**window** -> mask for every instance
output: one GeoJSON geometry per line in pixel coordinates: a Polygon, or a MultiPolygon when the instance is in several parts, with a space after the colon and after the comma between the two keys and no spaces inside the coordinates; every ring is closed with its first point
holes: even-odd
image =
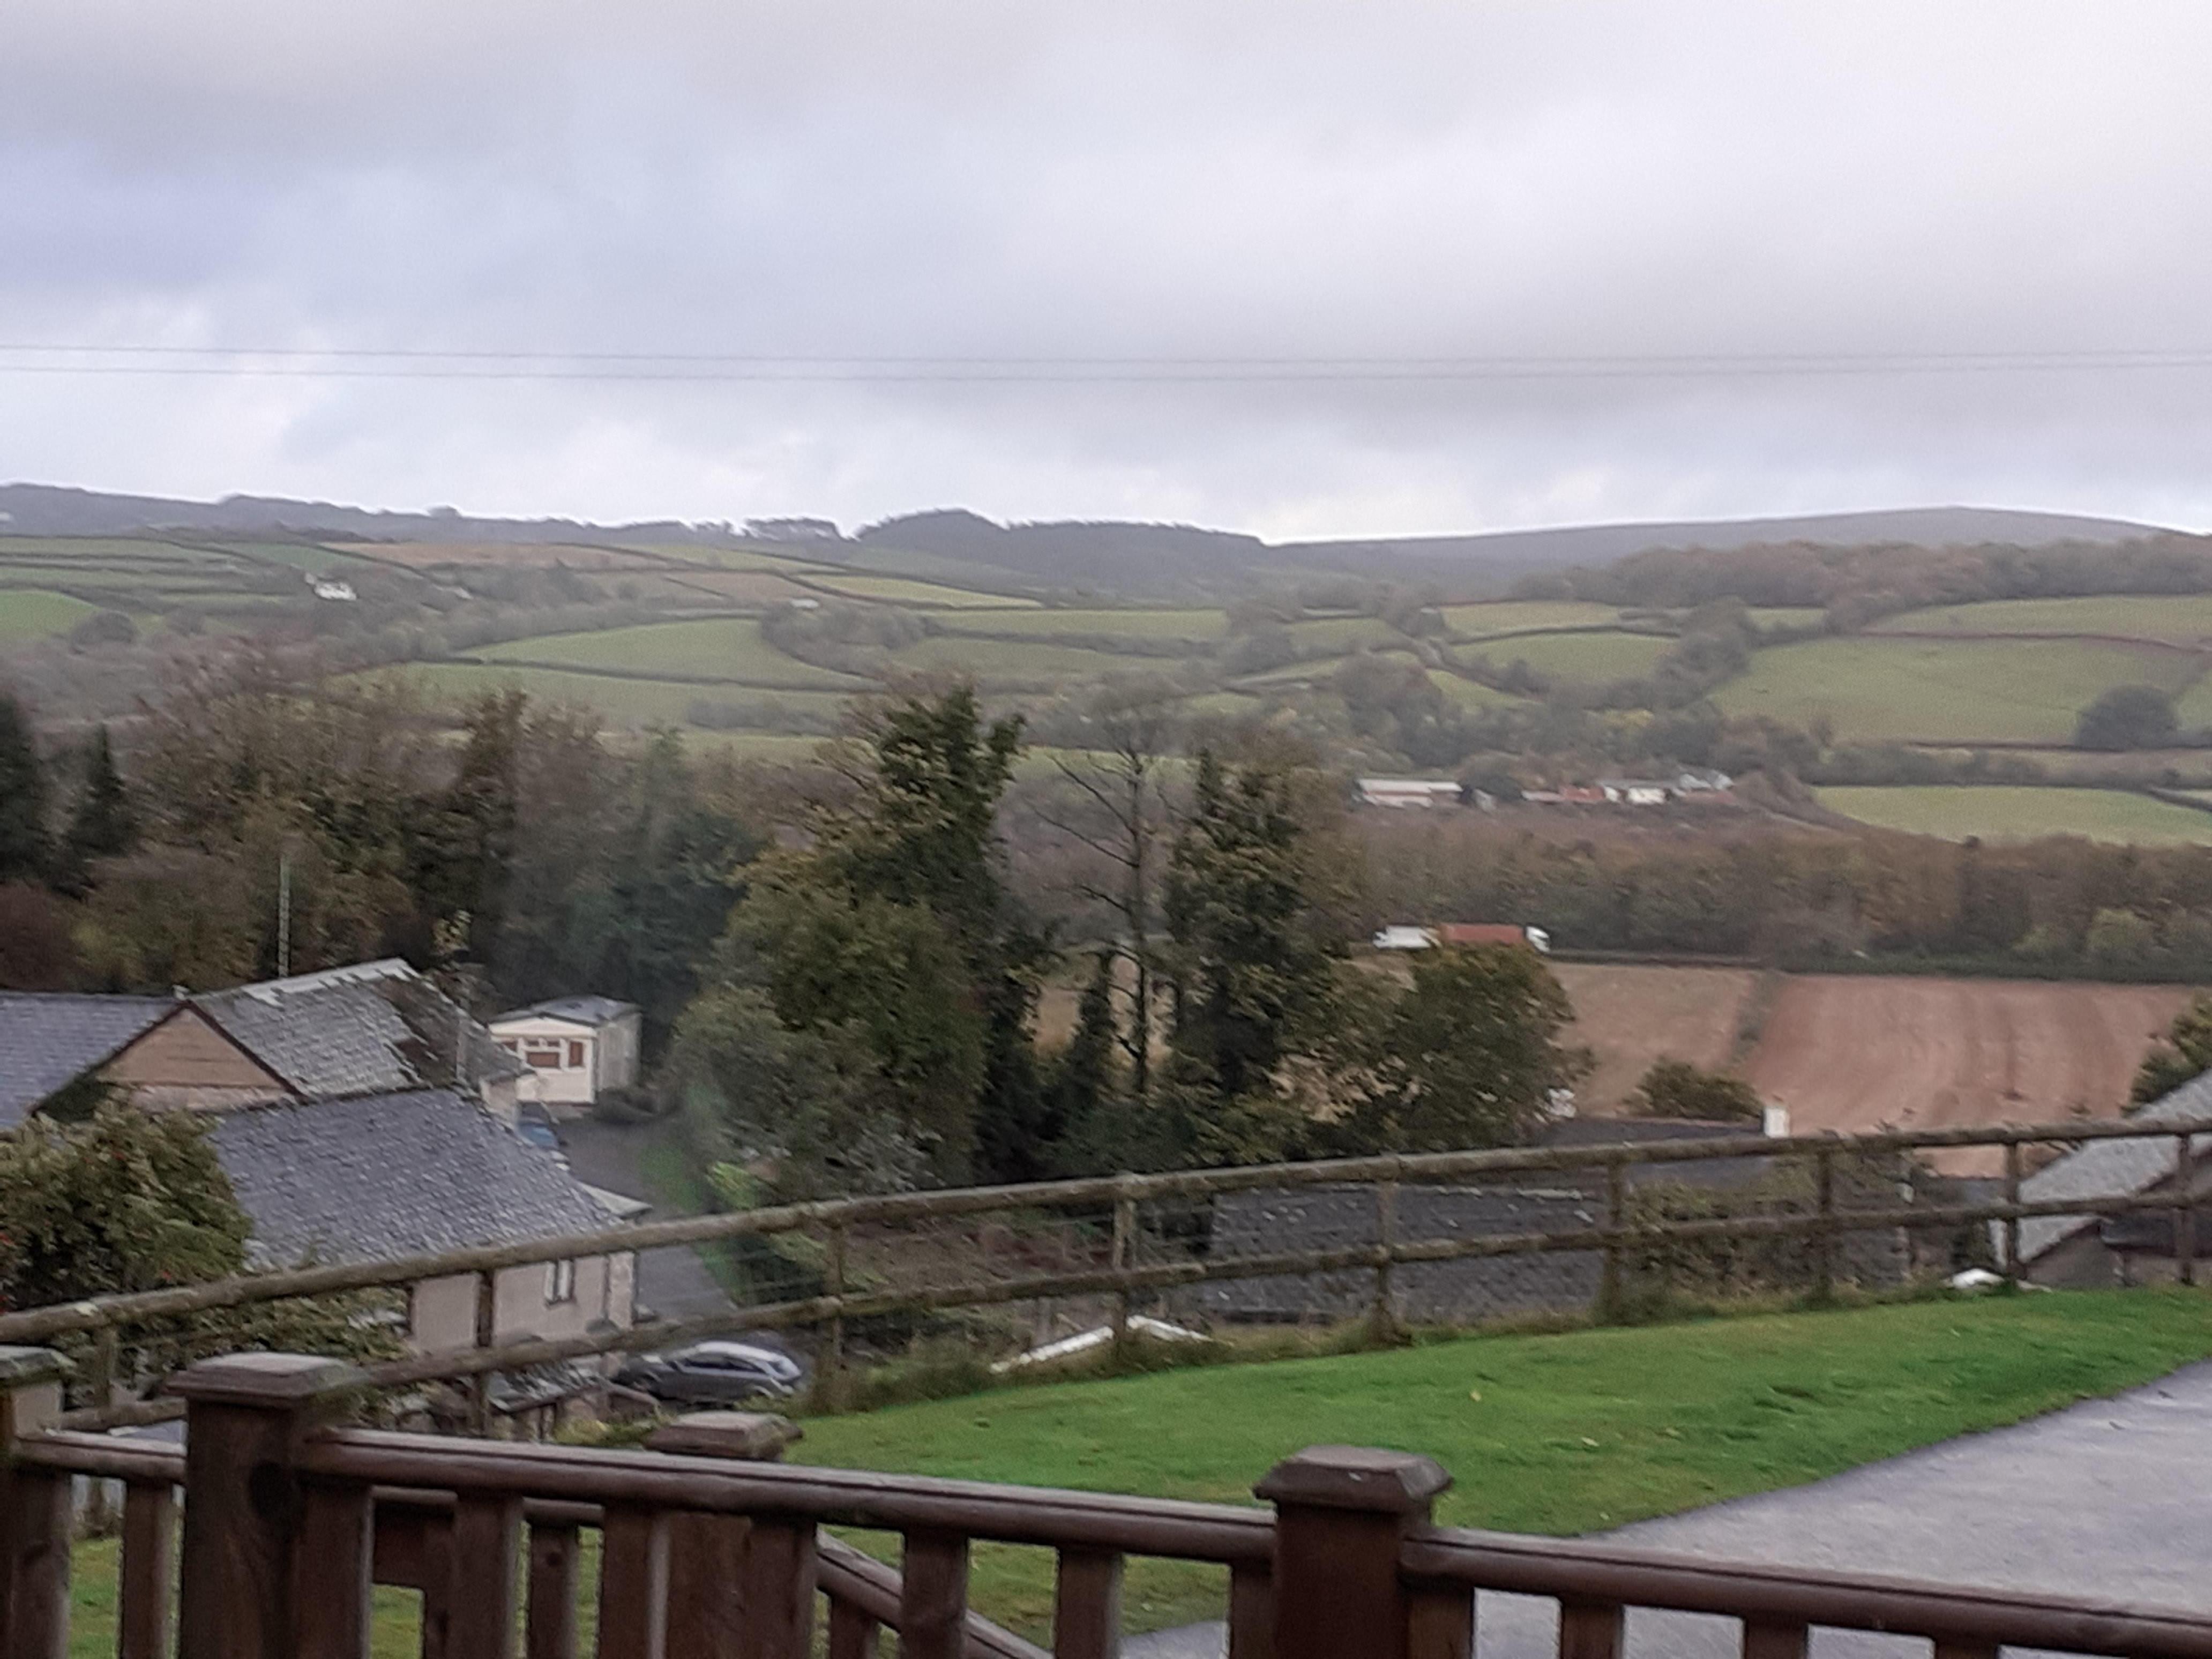
{"type": "Polygon", "coordinates": [[[568,1066],[572,1069],[582,1069],[586,1065],[586,1044],[581,1040],[570,1040],[568,1043],[568,1066]]]}
{"type": "Polygon", "coordinates": [[[510,1055],[518,1054],[518,1044],[515,1039],[506,1037],[501,1037],[496,1039],[499,1047],[510,1055]]]}
{"type": "Polygon", "coordinates": [[[545,1300],[549,1305],[573,1302],[576,1297],[576,1263],[572,1260],[562,1260],[547,1263],[545,1300]]]}
{"type": "Polygon", "coordinates": [[[523,1056],[526,1064],[537,1070],[561,1069],[562,1062],[562,1052],[558,1042],[532,1042],[524,1050],[523,1056]]]}

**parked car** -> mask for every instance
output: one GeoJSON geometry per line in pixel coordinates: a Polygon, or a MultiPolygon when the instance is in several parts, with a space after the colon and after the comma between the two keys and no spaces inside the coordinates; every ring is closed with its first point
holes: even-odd
{"type": "Polygon", "coordinates": [[[707,1340],[665,1352],[640,1355],[626,1362],[616,1373],[616,1382],[672,1404],[706,1406],[733,1404],[757,1398],[784,1399],[799,1393],[805,1377],[803,1367],[788,1355],[760,1346],[726,1340],[707,1340]]]}
{"type": "Polygon", "coordinates": [[[532,1103],[524,1104],[519,1109],[515,1127],[517,1135],[531,1146],[544,1150],[557,1152],[561,1150],[561,1144],[550,1115],[541,1105],[532,1103]]]}

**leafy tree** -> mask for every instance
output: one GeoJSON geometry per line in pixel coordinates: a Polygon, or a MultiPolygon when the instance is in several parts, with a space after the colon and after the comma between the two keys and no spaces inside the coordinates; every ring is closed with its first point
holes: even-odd
{"type": "Polygon", "coordinates": [[[2157,688],[2147,685],[2122,685],[2107,690],[2081,711],[2074,739],[2075,747],[2112,751],[2161,747],[2173,740],[2178,722],[2170,696],[2157,688]]]}
{"type": "Polygon", "coordinates": [[[1346,1152],[1427,1152],[1514,1144],[1539,1122],[1552,1091],[1565,1087],[1590,1068],[1589,1053],[1563,1046],[1559,1036],[1573,1018],[1573,1009],[1557,981],[1535,952],[1513,945],[1431,950],[1413,963],[1411,986],[1394,996],[1370,981],[1363,988],[1366,1008],[1352,1000],[1335,1051],[1345,1076],[1337,1089],[1354,1103],[1328,1126],[1328,1139],[1346,1152]]]}
{"type": "Polygon", "coordinates": [[[2131,1087],[2131,1099],[2143,1104],[2159,1098],[2212,1069],[2212,997],[2199,995],[2176,1018],[2161,1042],[2153,1047],[2142,1061],[2131,1087]]]}
{"type": "Polygon", "coordinates": [[[236,861],[210,854],[153,848],[114,861],[85,904],[80,942],[88,968],[95,982],[108,989],[161,994],[178,985],[199,991],[234,985],[255,977],[266,922],[247,872],[236,861]]]}
{"type": "Polygon", "coordinates": [[[1705,1071],[1687,1062],[1664,1056],[1653,1063],[1640,1082],[1637,1099],[1639,1112],[1646,1116],[1709,1121],[1759,1120],[1765,1106],[1755,1090],[1745,1080],[1723,1073],[1705,1071]]]}
{"type": "Polygon", "coordinates": [[[46,775],[27,718],[14,696],[0,690],[0,881],[37,881],[46,876],[52,854],[46,818],[47,802],[46,775]]]}
{"type": "Polygon", "coordinates": [[[62,848],[66,889],[80,896],[88,887],[93,860],[117,857],[129,851],[136,840],[135,817],[125,784],[116,767],[107,727],[100,725],[86,749],[83,778],[62,848]]]}
{"type": "Polygon", "coordinates": [[[55,991],[75,988],[82,980],[83,966],[73,936],[74,908],[44,889],[24,883],[0,883],[0,990],[55,991]]]}

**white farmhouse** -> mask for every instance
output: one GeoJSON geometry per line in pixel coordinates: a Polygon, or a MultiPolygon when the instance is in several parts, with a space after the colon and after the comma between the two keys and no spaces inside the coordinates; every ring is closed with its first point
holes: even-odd
{"type": "Polygon", "coordinates": [[[1380,807],[1426,809],[1442,805],[1459,806],[1466,796],[1462,785],[1454,780],[1364,778],[1356,781],[1360,804],[1380,807]]]}
{"type": "Polygon", "coordinates": [[[579,995],[550,1000],[501,1014],[487,1023],[495,1039],[528,1069],[520,1085],[522,1097],[555,1104],[589,1105],[606,1091],[635,1084],[640,1065],[641,1011],[634,1005],[603,996],[579,995]]]}

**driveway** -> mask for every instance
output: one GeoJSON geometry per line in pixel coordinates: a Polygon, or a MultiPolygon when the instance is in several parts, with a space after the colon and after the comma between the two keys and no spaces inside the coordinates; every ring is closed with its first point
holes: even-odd
{"type": "MultiPolygon", "coordinates": [[[[1960,1438],[1821,1481],[1623,1528],[1603,1536],[1625,1546],[1738,1560],[1907,1577],[2001,1589],[2113,1600],[2212,1616],[2212,1362],[2113,1399],[2089,1401],[2020,1425],[1960,1438]]],[[[1476,1623],[1481,1659],[1550,1659],[1556,1651],[1556,1613],[1548,1601],[1484,1594],[1476,1623]]],[[[1632,1611],[1627,1626],[1630,1659],[1734,1659],[1739,1638],[1733,1620],[1632,1611]]],[[[1217,1624],[1130,1639],[1127,1659],[1216,1659],[1223,1646],[1217,1624]]],[[[1816,1631],[1811,1646],[1819,1659],[1927,1653],[1925,1643],[1816,1631]]],[[[1458,1470],[1462,1481],[1480,1480],[1480,1471],[1458,1470]]]]}
{"type": "MultiPolygon", "coordinates": [[[[651,1199],[640,1171],[639,1157],[664,1131],[660,1125],[611,1125],[586,1117],[559,1121],[556,1129],[574,1174],[583,1182],[631,1198],[651,1199]]],[[[727,1310],[732,1304],[694,1249],[680,1246],[640,1252],[637,1265],[636,1300],[666,1319],[681,1320],[727,1310]]],[[[667,1218],[656,1209],[647,1219],[667,1218]]]]}

